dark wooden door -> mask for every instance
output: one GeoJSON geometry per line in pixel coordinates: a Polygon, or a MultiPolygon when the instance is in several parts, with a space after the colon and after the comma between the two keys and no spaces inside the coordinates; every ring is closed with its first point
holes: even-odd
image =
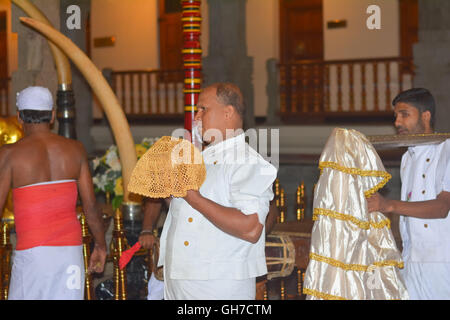
{"type": "Polygon", "coordinates": [[[401,46],[400,51],[402,57],[413,57],[413,46],[418,40],[418,0],[400,0],[400,30],[401,46]]]}
{"type": "Polygon", "coordinates": [[[323,9],[322,0],[280,0],[280,55],[282,63],[287,63],[294,60],[308,59],[323,59],[324,44],[323,43],[323,9]]]}
{"type": "Polygon", "coordinates": [[[7,51],[7,12],[5,11],[0,11],[0,78],[3,79],[8,77],[8,65],[7,60],[8,62],[7,51]]]}
{"type": "Polygon", "coordinates": [[[183,64],[182,59],[182,54],[181,52],[183,44],[182,25],[181,19],[182,13],[181,0],[159,0],[159,17],[158,22],[159,26],[160,60],[160,69],[171,70],[175,70],[182,69],[183,64]]]}
{"type": "Polygon", "coordinates": [[[303,61],[301,65],[291,64],[299,60],[323,60],[324,54],[323,25],[323,9],[322,0],[280,0],[280,61],[283,66],[280,72],[280,79],[281,115],[290,119],[298,115],[303,117],[308,114],[316,114],[323,111],[324,72],[322,63],[312,63],[303,61]]]}
{"type": "Polygon", "coordinates": [[[8,86],[8,70],[7,37],[7,11],[0,11],[0,116],[9,116],[9,106],[8,97],[9,93],[8,86]]]}

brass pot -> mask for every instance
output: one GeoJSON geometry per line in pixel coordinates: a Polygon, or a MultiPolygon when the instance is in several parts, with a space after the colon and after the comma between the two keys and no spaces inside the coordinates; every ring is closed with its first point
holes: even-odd
{"type": "Polygon", "coordinates": [[[126,202],[122,203],[122,211],[123,221],[141,222],[143,220],[143,216],[142,207],[141,203],[133,202],[126,202]]]}

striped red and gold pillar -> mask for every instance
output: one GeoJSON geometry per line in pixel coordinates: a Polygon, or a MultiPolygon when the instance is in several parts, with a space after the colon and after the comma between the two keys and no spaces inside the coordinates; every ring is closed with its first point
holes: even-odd
{"type": "Polygon", "coordinates": [[[184,81],[184,95],[185,117],[185,129],[191,131],[195,113],[197,109],[198,98],[201,91],[202,73],[202,65],[201,61],[202,57],[202,52],[200,40],[201,30],[201,0],[182,0],[182,16],[183,39],[184,39],[182,52],[183,56],[183,62],[185,74],[184,81]]]}

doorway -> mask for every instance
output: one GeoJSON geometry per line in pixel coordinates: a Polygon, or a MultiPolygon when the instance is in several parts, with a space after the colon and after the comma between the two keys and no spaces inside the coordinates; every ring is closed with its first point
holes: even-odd
{"type": "Polygon", "coordinates": [[[281,63],[288,63],[297,60],[322,60],[324,55],[323,24],[323,0],[280,0],[280,55],[281,63]]]}
{"type": "Polygon", "coordinates": [[[158,22],[159,30],[159,49],[160,69],[165,70],[178,70],[183,68],[182,54],[181,52],[183,44],[182,24],[181,20],[182,12],[181,0],[158,0],[159,10],[158,22]]]}
{"type": "Polygon", "coordinates": [[[411,58],[413,57],[413,48],[414,44],[418,42],[418,22],[419,18],[418,13],[418,0],[400,0],[400,40],[401,38],[400,52],[401,56],[411,58]]]}
{"type": "Polygon", "coordinates": [[[0,79],[4,79],[8,77],[8,66],[7,45],[7,12],[5,11],[0,11],[0,79]]]}
{"type": "Polygon", "coordinates": [[[8,55],[7,24],[7,17],[8,19],[7,11],[0,11],[0,116],[9,116],[9,98],[8,59],[8,55]]]}

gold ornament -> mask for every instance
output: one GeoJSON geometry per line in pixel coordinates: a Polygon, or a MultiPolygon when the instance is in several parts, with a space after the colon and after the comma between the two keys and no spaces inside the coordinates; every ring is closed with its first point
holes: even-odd
{"type": "Polygon", "coordinates": [[[16,117],[10,117],[6,118],[0,118],[0,146],[4,145],[5,144],[11,144],[16,142],[21,139],[24,135],[22,127],[19,123],[16,117]]]}
{"type": "MultiPolygon", "coordinates": [[[[23,138],[24,134],[22,127],[15,116],[12,116],[7,118],[0,118],[0,147],[6,144],[12,144],[23,138]]],[[[2,221],[9,224],[10,229],[14,227],[14,219],[13,208],[12,193],[10,189],[7,197],[5,205],[2,211],[2,221]]]]}

